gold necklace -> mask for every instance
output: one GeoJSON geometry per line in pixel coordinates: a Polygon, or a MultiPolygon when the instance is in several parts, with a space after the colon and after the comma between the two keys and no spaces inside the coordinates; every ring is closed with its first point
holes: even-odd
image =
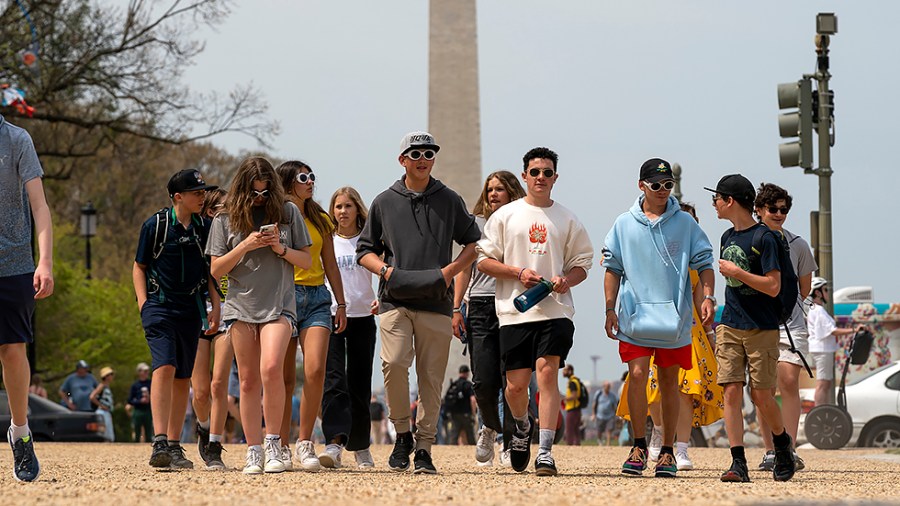
{"type": "Polygon", "coordinates": [[[335,231],[335,234],[339,237],[345,239],[351,239],[357,236],[362,232],[358,230],[356,232],[351,235],[346,235],[342,234],[339,232],[335,231]]]}

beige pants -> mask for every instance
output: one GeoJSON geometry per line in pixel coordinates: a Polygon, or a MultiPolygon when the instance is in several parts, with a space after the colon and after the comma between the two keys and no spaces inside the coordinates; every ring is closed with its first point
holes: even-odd
{"type": "Polygon", "coordinates": [[[437,313],[400,308],[380,314],[381,356],[385,390],[390,420],[394,425],[397,433],[410,432],[410,419],[411,413],[409,383],[409,370],[415,357],[419,400],[416,423],[416,448],[430,451],[436,437],[438,420],[442,396],[442,385],[446,370],[452,336],[451,318],[437,313]]]}

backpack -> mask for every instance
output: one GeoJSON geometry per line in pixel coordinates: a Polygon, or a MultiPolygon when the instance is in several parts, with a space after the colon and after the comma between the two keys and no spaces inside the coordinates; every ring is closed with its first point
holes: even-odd
{"type": "Polygon", "coordinates": [[[579,378],[573,375],[570,380],[571,381],[576,384],[578,391],[578,396],[575,407],[579,409],[583,409],[589,405],[589,394],[588,389],[584,387],[584,385],[579,378]]]}
{"type": "Polygon", "coordinates": [[[469,400],[464,389],[466,380],[460,377],[459,379],[451,381],[450,385],[445,395],[443,400],[446,411],[452,413],[458,413],[465,412],[469,402],[469,400]]]}
{"type": "MultiPolygon", "coordinates": [[[[153,260],[157,259],[162,253],[168,237],[168,229],[174,220],[174,208],[162,208],[154,214],[155,221],[153,247],[153,260]]],[[[201,255],[205,259],[208,274],[210,268],[209,259],[205,254],[204,247],[207,242],[209,230],[205,223],[203,218],[193,213],[191,219],[193,226],[193,233],[189,240],[191,244],[197,247],[201,255]]],[[[165,301],[165,294],[162,287],[159,283],[155,263],[151,263],[147,272],[148,290],[152,292],[159,291],[161,300],[165,301]]],[[[204,277],[198,285],[189,294],[205,295],[208,280],[204,277]]],[[[220,296],[224,297],[216,281],[215,286],[220,296]]],[[[202,313],[205,325],[205,309],[201,303],[202,313]]]]}

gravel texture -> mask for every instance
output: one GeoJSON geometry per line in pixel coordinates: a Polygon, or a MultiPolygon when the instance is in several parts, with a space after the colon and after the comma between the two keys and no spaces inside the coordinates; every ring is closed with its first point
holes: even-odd
{"type": "MultiPolygon", "coordinates": [[[[660,503],[725,504],[900,503],[900,457],[874,448],[832,451],[800,450],[808,466],[787,483],[775,483],[770,474],[751,470],[752,484],[721,483],[717,477],[731,463],[727,449],[691,449],[696,470],[679,472],[678,479],[653,479],[651,470],[642,478],[625,477],[618,473],[627,448],[555,446],[554,453],[561,475],[554,477],[537,477],[530,471],[519,475],[504,467],[479,468],[474,465],[474,447],[435,447],[434,460],[440,474],[432,476],[390,472],[385,465],[391,446],[373,446],[376,469],[357,470],[352,453],[344,453],[345,468],[312,474],[298,471],[279,474],[248,476],[240,473],[246,451],[244,446],[226,445],[224,456],[228,471],[202,471],[195,446],[188,447],[188,456],[199,468],[192,471],[156,471],[147,465],[151,447],[145,444],[83,444],[39,443],[36,449],[43,468],[37,483],[15,483],[11,471],[11,451],[0,452],[0,493],[7,498],[15,497],[15,504],[85,504],[111,506],[130,504],[332,504],[426,505],[435,504],[520,504],[537,505],[625,504],[660,503]]],[[[762,458],[762,449],[747,449],[752,470],[762,458]]]]}

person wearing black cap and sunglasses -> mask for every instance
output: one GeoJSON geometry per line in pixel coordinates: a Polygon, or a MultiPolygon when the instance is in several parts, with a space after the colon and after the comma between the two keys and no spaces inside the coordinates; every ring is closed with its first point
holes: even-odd
{"type": "Polygon", "coordinates": [[[775,450],[773,476],[776,481],[787,481],[793,477],[795,470],[791,437],[785,429],[781,411],[774,397],[779,340],[780,304],[777,297],[781,290],[780,245],[773,233],[762,233],[759,249],[753,243],[758,228],[766,226],[756,221],[752,215],[756,193],[751,182],[739,173],[721,177],[715,189],[705,188],[713,193],[712,204],[719,218],[730,221],[734,226],[722,235],[719,271],[726,279],[725,304],[720,323],[716,329],[716,357],[719,369],[716,381],[723,386],[725,401],[725,426],[731,448],[732,466],[721,475],[722,482],[749,482],[743,439],[742,399],[748,365],[751,397],[759,412],[772,431],[775,450]]]}
{"type": "Polygon", "coordinates": [[[187,404],[193,367],[201,330],[213,335],[219,326],[220,298],[204,252],[211,222],[199,214],[203,205],[206,191],[218,187],[206,183],[198,170],[186,169],[172,175],[166,187],[173,205],[154,214],[142,224],[133,269],[133,281],[142,322],[152,359],[151,410],[155,434],[150,462],[151,467],[193,468],[193,463],[186,458],[180,440],[187,404]],[[207,315],[205,299],[208,293],[212,310],[207,315]]]}

